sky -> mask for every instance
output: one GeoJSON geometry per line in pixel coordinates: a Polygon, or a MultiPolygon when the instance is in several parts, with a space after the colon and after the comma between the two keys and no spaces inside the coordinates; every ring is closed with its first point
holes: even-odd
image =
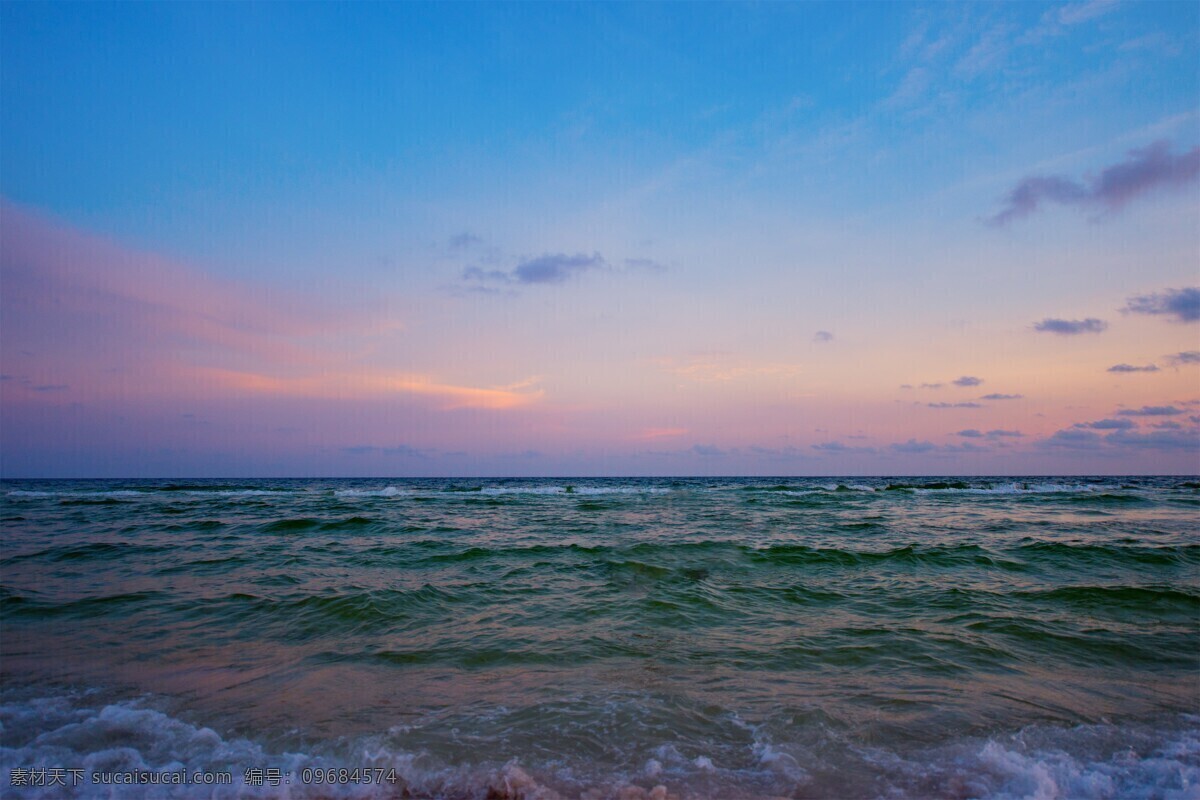
{"type": "Polygon", "coordinates": [[[0,3],[0,477],[1195,474],[1200,471],[1200,4],[1092,1],[1068,3],[652,4],[0,3]]]}

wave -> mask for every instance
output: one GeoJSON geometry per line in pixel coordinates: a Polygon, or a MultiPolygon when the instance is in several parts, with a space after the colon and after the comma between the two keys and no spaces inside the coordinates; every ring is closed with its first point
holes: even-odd
{"type": "MultiPolygon", "coordinates": [[[[1200,718],[1186,714],[1124,724],[1038,725],[926,747],[858,740],[845,732],[809,725],[800,741],[741,721],[734,715],[688,717],[642,730],[638,743],[606,741],[603,727],[583,739],[600,747],[593,753],[566,749],[578,736],[555,737],[551,726],[523,746],[496,739],[467,758],[441,756],[424,746],[420,728],[400,724],[385,734],[285,750],[247,737],[232,737],[157,709],[152,698],[106,702],[86,693],[11,699],[0,705],[5,738],[0,750],[0,788],[7,799],[31,800],[63,796],[60,789],[28,785],[35,772],[57,764],[73,798],[130,798],[181,798],[311,800],[334,797],[367,800],[401,797],[430,800],[583,800],[764,799],[778,796],[923,798],[952,796],[996,800],[1017,797],[1150,800],[1186,800],[1200,783],[1200,718]],[[697,725],[712,727],[710,740],[694,734],[697,725]],[[120,776],[136,776],[142,783],[111,783],[120,776]],[[172,786],[173,775],[187,782],[172,786]]],[[[596,712],[611,721],[643,697],[613,698],[596,712]]],[[[581,719],[570,722],[576,728],[589,726],[581,719]]]]}

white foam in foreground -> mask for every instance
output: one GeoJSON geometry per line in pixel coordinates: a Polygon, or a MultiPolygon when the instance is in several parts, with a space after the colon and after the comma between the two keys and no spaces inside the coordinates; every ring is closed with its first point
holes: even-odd
{"type": "Polygon", "coordinates": [[[1032,726],[1013,734],[960,742],[902,754],[888,748],[829,741],[816,753],[798,746],[757,740],[746,756],[755,768],[732,767],[707,756],[683,757],[671,742],[648,748],[638,767],[599,777],[593,765],[571,764],[569,754],[532,767],[509,754],[481,753],[477,764],[445,765],[420,752],[401,752],[369,739],[342,749],[343,755],[273,751],[247,739],[227,738],[133,700],[101,705],[84,695],[11,700],[0,706],[0,795],[6,798],[288,798],[505,798],[511,800],[683,800],[687,798],[763,798],[775,796],[912,798],[935,797],[1047,800],[1074,798],[1193,800],[1200,798],[1200,718],[1177,715],[1164,725],[1087,725],[1070,728],[1032,726]],[[383,777],[395,772],[396,782],[303,784],[304,770],[377,769],[383,777]],[[114,776],[207,774],[210,784],[111,783],[114,776]],[[65,787],[32,785],[61,769],[65,787]],[[282,779],[270,786],[272,770],[282,779]]]}

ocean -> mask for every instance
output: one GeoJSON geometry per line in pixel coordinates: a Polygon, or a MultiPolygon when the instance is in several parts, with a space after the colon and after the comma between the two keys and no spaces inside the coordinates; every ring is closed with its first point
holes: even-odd
{"type": "Polygon", "coordinates": [[[1195,477],[1008,477],[1000,478],[743,478],[5,481],[0,486],[0,793],[5,798],[565,798],[633,800],[711,798],[1200,798],[1200,484],[1195,477]]]}

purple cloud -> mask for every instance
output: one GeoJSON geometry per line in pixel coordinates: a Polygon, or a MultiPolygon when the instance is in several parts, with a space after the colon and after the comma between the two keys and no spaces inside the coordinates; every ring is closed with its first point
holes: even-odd
{"type": "Polygon", "coordinates": [[[451,237],[448,243],[451,249],[462,249],[484,243],[482,238],[469,232],[463,232],[451,237]]]}
{"type": "Polygon", "coordinates": [[[876,452],[875,447],[869,447],[849,446],[839,441],[832,441],[830,442],[811,445],[812,449],[827,453],[841,454],[860,453],[868,453],[872,454],[876,452]]]}
{"type": "Polygon", "coordinates": [[[1087,423],[1076,423],[1073,427],[1080,428],[1089,428],[1099,430],[1116,430],[1129,429],[1135,427],[1135,423],[1127,419],[1113,419],[1109,418],[1087,423]]]}
{"type": "Polygon", "coordinates": [[[1126,409],[1120,410],[1116,413],[1121,416],[1169,416],[1178,415],[1185,412],[1173,406],[1144,406],[1140,409],[1126,409]]]}
{"type": "Polygon", "coordinates": [[[1064,429],[1056,432],[1046,439],[1041,440],[1038,444],[1043,447],[1092,450],[1101,446],[1105,440],[1100,435],[1090,431],[1074,429],[1064,429]]]}
{"type": "Polygon", "coordinates": [[[1076,335],[1084,333],[1098,333],[1104,331],[1107,327],[1107,323],[1099,319],[1089,318],[1082,320],[1069,320],[1053,318],[1047,318],[1034,325],[1035,330],[1063,335],[1076,335]]]}
{"type": "Polygon", "coordinates": [[[1098,205],[1110,210],[1118,210],[1135,198],[1159,187],[1184,185],[1196,179],[1200,172],[1200,147],[1196,147],[1178,156],[1171,154],[1168,142],[1159,140],[1144,148],[1129,151],[1127,159],[1103,170],[1100,175],[1086,184],[1063,176],[1031,176],[1020,181],[1006,196],[1002,210],[987,220],[994,225],[1003,225],[1032,213],[1045,203],[1056,203],[1064,205],[1098,205]]]}
{"type": "Polygon", "coordinates": [[[1144,148],[1130,151],[1128,160],[1105,169],[1094,183],[1092,193],[1097,199],[1112,208],[1120,208],[1135,197],[1161,185],[1180,185],[1195,179],[1200,173],[1200,147],[1195,147],[1180,156],[1172,156],[1168,141],[1159,140],[1144,148]]]}
{"type": "Polygon", "coordinates": [[[1136,366],[1122,363],[1109,367],[1106,371],[1112,373],[1126,373],[1149,372],[1156,372],[1160,369],[1154,364],[1142,366],[1136,366]]]}
{"type": "Polygon", "coordinates": [[[994,429],[987,432],[987,436],[990,438],[1020,438],[1024,436],[1022,432],[1015,430],[994,429]]]}
{"type": "Polygon", "coordinates": [[[985,435],[976,429],[968,429],[957,432],[957,436],[968,438],[981,438],[985,435]]]}
{"type": "Polygon", "coordinates": [[[1163,292],[1131,297],[1123,311],[1127,312],[1154,315],[1165,315],[1174,316],[1178,322],[1192,322],[1200,320],[1200,288],[1189,287],[1181,289],[1169,289],[1163,292]]]}
{"type": "Polygon", "coordinates": [[[1200,432],[1193,430],[1158,430],[1146,433],[1140,433],[1122,430],[1113,433],[1106,437],[1106,441],[1112,444],[1143,449],[1174,450],[1200,450],[1200,432]]]}
{"type": "Polygon", "coordinates": [[[980,404],[972,402],[949,403],[941,402],[939,403],[926,403],[927,407],[936,409],[959,408],[981,408],[984,407],[980,404]]]}
{"type": "Polygon", "coordinates": [[[1036,210],[1041,203],[1049,201],[1065,204],[1081,202],[1087,199],[1088,193],[1086,188],[1075,182],[1063,177],[1034,177],[1025,178],[1010,192],[1005,201],[1006,207],[988,220],[992,225],[1003,225],[1015,219],[1029,215],[1036,210]]]}
{"type": "Polygon", "coordinates": [[[603,266],[604,260],[597,252],[590,256],[579,254],[572,256],[561,254],[546,255],[520,263],[512,273],[518,282],[529,284],[561,283],[573,275],[583,271],[603,266]]]}
{"type": "Polygon", "coordinates": [[[1018,394],[1013,394],[993,393],[981,397],[980,399],[987,400],[1009,400],[1022,399],[1024,395],[1018,394]]]}
{"type": "Polygon", "coordinates": [[[1200,364],[1200,351],[1183,351],[1166,357],[1169,363],[1175,366],[1187,364],[1200,364]]]}
{"type": "Polygon", "coordinates": [[[826,343],[831,341],[835,338],[832,333],[828,331],[820,330],[813,335],[813,341],[816,343],[826,343]]]}
{"type": "Polygon", "coordinates": [[[970,376],[963,376],[953,381],[954,385],[962,387],[971,387],[981,385],[984,381],[978,377],[970,376]]]}
{"type": "Polygon", "coordinates": [[[898,453],[924,453],[933,451],[937,449],[935,445],[928,441],[920,441],[910,438],[907,442],[901,443],[895,443],[889,446],[891,450],[898,453]]]}

